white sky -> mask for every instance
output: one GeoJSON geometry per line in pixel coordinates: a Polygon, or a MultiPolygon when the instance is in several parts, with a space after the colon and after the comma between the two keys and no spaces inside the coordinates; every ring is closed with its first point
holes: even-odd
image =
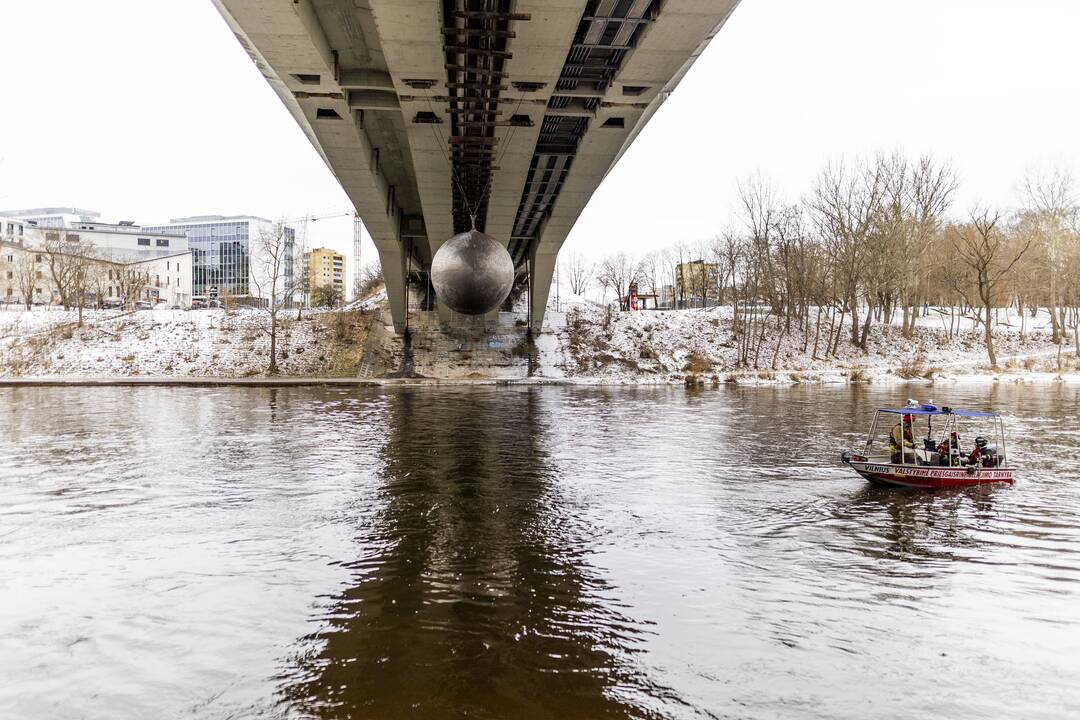
{"type": "MultiPolygon", "coordinates": [[[[1080,154],[1080,41],[1080,3],[1069,0],[814,0],[746,0],[594,196],[568,241],[568,248],[597,256],[622,248],[638,253],[676,241],[709,238],[733,222],[735,182],[757,171],[770,178],[795,201],[827,159],[898,148],[951,160],[962,177],[959,210],[977,201],[1014,206],[1018,182],[1027,168],[1052,162],[1074,167],[1080,154]]],[[[106,220],[131,219],[144,224],[189,214],[247,214],[289,218],[349,209],[348,199],[207,0],[3,0],[0,4],[0,209],[68,204],[102,211],[106,220]]],[[[351,219],[320,220],[309,227],[309,243],[351,252],[351,219]]],[[[367,243],[365,262],[375,256],[367,243]]]]}

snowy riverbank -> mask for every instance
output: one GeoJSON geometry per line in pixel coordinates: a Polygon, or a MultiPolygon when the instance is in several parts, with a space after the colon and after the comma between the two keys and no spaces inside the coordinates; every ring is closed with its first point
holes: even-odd
{"type": "Polygon", "coordinates": [[[813,382],[934,382],[945,381],[1080,382],[1080,365],[1070,344],[1060,349],[1051,342],[1045,316],[1026,319],[1022,338],[1017,318],[1004,314],[994,334],[1000,368],[991,370],[980,331],[969,318],[958,324],[963,330],[950,335],[936,314],[919,319],[913,338],[905,339],[898,326],[877,324],[871,328],[865,353],[843,337],[834,356],[826,356],[824,338],[818,338],[818,354],[813,353],[814,337],[805,337],[796,329],[778,341],[767,338],[757,359],[757,368],[740,365],[738,344],[732,333],[732,311],[730,307],[678,311],[614,312],[578,301],[563,313],[549,313],[550,337],[539,339],[542,372],[576,383],[617,384],[724,383],[757,384],[813,382]]]}
{"type": "MultiPolygon", "coordinates": [[[[1022,339],[1018,324],[1005,315],[995,333],[1000,369],[990,370],[980,334],[969,322],[960,333],[949,334],[935,315],[921,318],[913,339],[903,339],[899,327],[875,324],[870,332],[866,354],[842,338],[835,357],[824,357],[824,340],[819,338],[819,354],[813,354],[813,340],[796,331],[765,343],[756,368],[740,367],[738,347],[731,332],[731,308],[629,313],[613,312],[573,298],[556,312],[549,312],[531,358],[515,349],[511,362],[498,370],[457,366],[456,372],[428,372],[431,381],[504,381],[588,384],[752,384],[888,382],[1080,382],[1080,367],[1070,346],[1062,349],[1059,368],[1058,350],[1040,318],[1027,318],[1022,339]]],[[[256,378],[266,375],[269,315],[253,309],[182,311],[160,309],[132,312],[99,311],[86,313],[84,327],[76,327],[74,313],[54,309],[16,310],[0,310],[0,377],[82,381],[111,378],[256,378]]],[[[279,336],[281,378],[357,378],[362,362],[366,338],[378,315],[366,307],[367,312],[305,311],[299,322],[290,311],[279,336]]]]}
{"type": "MultiPolygon", "coordinates": [[[[0,310],[0,377],[128,377],[139,376],[216,377],[249,377],[264,374],[268,361],[270,337],[268,312],[246,308],[232,310],[214,309],[191,311],[158,309],[130,312],[86,311],[83,328],[77,327],[75,311],[36,308],[32,311],[0,310]]],[[[278,338],[280,374],[287,376],[355,376],[370,315],[306,310],[298,321],[293,310],[283,314],[278,338]]]]}

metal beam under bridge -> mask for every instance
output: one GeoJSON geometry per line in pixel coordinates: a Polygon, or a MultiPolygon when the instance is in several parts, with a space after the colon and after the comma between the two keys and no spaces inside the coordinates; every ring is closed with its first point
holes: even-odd
{"type": "MultiPolygon", "coordinates": [[[[729,17],[740,0],[369,0],[361,6],[353,0],[212,0],[258,67],[337,178],[370,231],[380,257],[395,327],[402,332],[406,321],[406,292],[410,284],[423,293],[434,252],[450,237],[473,226],[505,243],[514,263],[516,292],[531,287],[531,321],[540,327],[559,249],[594,191],[729,17]]],[[[448,309],[435,298],[434,305],[445,318],[448,309]]]]}

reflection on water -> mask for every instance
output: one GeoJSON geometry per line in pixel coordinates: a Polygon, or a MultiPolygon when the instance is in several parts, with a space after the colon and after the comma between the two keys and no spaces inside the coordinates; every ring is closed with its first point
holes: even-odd
{"type": "Polygon", "coordinates": [[[1018,485],[929,492],[875,489],[837,464],[840,448],[859,441],[875,407],[904,401],[911,390],[876,388],[719,389],[478,388],[446,390],[238,389],[0,389],[0,642],[0,718],[260,717],[377,718],[448,717],[1066,717],[1080,712],[1080,392],[1063,386],[950,389],[949,404],[1000,407],[1010,415],[1011,455],[1020,468],[1018,485]]]}
{"type": "Polygon", "coordinates": [[[282,683],[291,705],[310,714],[328,717],[445,717],[449,715],[615,717],[641,714],[618,697],[617,687],[640,681],[621,659],[633,646],[642,628],[600,597],[609,586],[588,563],[589,532],[561,496],[547,450],[546,419],[536,390],[507,398],[499,392],[472,395],[465,410],[462,397],[404,393],[389,411],[379,515],[370,527],[357,530],[362,556],[344,562],[352,574],[351,586],[335,595],[321,617],[320,631],[306,637],[282,683]]]}

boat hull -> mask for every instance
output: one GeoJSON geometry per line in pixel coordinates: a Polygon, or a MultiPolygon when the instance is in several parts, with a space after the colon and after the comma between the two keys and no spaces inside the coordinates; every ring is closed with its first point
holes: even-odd
{"type": "Polygon", "coordinates": [[[903,465],[899,465],[852,460],[847,463],[852,469],[871,482],[900,487],[919,488],[940,488],[979,485],[991,483],[1014,483],[1013,469],[1009,468],[946,467],[903,465]]]}

